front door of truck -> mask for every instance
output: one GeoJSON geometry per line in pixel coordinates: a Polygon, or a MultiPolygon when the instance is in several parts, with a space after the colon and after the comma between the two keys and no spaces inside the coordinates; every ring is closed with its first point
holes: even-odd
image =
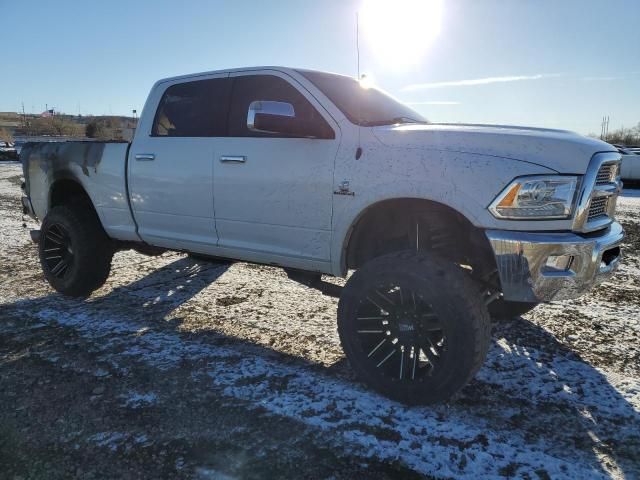
{"type": "Polygon", "coordinates": [[[330,254],[334,163],[339,144],[339,129],[336,123],[315,99],[291,77],[281,72],[265,71],[237,72],[231,73],[232,90],[227,137],[218,139],[214,171],[214,192],[216,225],[221,249],[233,251],[233,256],[261,262],[294,265],[296,259],[302,262],[329,262],[330,254]],[[300,122],[301,127],[295,135],[261,131],[258,125],[258,114],[255,114],[256,128],[248,128],[251,106],[262,111],[272,108],[293,116],[279,120],[300,122]]]}
{"type": "Polygon", "coordinates": [[[132,146],[129,157],[129,185],[131,201],[141,238],[151,244],[173,248],[182,248],[206,253],[216,245],[218,239],[215,228],[213,197],[213,163],[216,156],[216,137],[226,134],[226,121],[229,99],[229,85],[228,74],[200,76],[195,79],[170,81],[161,84],[154,89],[144,109],[157,106],[155,112],[145,112],[132,146]]]}

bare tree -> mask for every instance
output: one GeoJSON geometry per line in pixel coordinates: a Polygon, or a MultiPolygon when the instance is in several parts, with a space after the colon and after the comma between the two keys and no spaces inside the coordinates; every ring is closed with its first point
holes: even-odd
{"type": "Polygon", "coordinates": [[[608,134],[606,141],[613,144],[630,145],[640,145],[640,123],[634,127],[630,128],[625,128],[623,127],[608,134]]]}
{"type": "Polygon", "coordinates": [[[47,119],[50,127],[54,135],[63,136],[72,136],[80,134],[81,128],[78,124],[74,123],[71,119],[65,116],[61,115],[55,115],[48,118],[47,119]]]}
{"type": "Polygon", "coordinates": [[[4,128],[0,128],[0,140],[10,143],[13,143],[14,141],[12,134],[7,130],[4,128]]]}

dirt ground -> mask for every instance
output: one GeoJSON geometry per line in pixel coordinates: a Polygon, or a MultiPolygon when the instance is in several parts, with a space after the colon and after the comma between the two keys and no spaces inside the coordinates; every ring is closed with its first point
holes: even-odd
{"type": "Polygon", "coordinates": [[[0,479],[184,478],[207,479],[266,478],[477,478],[483,476],[535,479],[564,478],[640,478],[640,191],[627,190],[619,202],[619,216],[627,231],[624,264],[612,280],[579,300],[542,305],[523,318],[493,326],[493,344],[484,367],[462,393],[447,405],[410,408],[375,394],[355,380],[340,350],[335,319],[337,300],[293,282],[279,269],[239,263],[225,264],[194,260],[178,252],[150,258],[131,252],[117,253],[108,283],[85,301],[63,298],[48,287],[41,274],[35,246],[29,241],[28,230],[37,224],[22,216],[19,202],[21,169],[17,163],[0,162],[0,479]]]}

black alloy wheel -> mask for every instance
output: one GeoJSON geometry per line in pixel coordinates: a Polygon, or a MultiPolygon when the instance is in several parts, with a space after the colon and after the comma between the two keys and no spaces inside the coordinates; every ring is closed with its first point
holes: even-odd
{"type": "Polygon", "coordinates": [[[441,321],[429,303],[409,286],[393,283],[382,285],[377,288],[371,288],[360,301],[356,319],[358,323],[357,333],[359,343],[372,368],[380,369],[381,374],[392,379],[414,381],[433,374],[446,352],[446,336],[441,321]]]}
{"type": "Polygon", "coordinates": [[[375,258],[356,271],[348,280],[342,292],[338,307],[338,333],[347,358],[359,378],[372,388],[393,399],[412,404],[434,403],[448,400],[468,382],[482,365],[490,343],[490,321],[481,287],[460,267],[429,254],[412,251],[401,251],[375,258]]]}
{"type": "Polygon", "coordinates": [[[57,278],[64,278],[69,273],[73,266],[74,260],[74,252],[71,239],[67,231],[63,225],[56,223],[48,226],[47,230],[42,237],[44,257],[43,262],[51,275],[57,278]]]}
{"type": "Polygon", "coordinates": [[[70,205],[54,206],[43,219],[38,247],[40,260],[45,278],[55,290],[65,295],[76,297],[86,297],[104,284],[109,274],[114,250],[114,246],[104,231],[92,206],[87,202],[78,201],[70,205]]]}

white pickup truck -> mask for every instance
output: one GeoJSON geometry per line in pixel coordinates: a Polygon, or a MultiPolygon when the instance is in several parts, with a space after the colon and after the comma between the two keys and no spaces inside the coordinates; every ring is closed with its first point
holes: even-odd
{"type": "Polygon", "coordinates": [[[409,108],[376,89],[362,87],[355,79],[335,74],[276,67],[259,67],[196,74],[160,80],[153,86],[132,142],[26,143],[21,154],[25,177],[23,210],[41,221],[41,230],[33,231],[45,276],[54,289],[69,296],[86,296],[105,283],[115,251],[130,248],[149,253],[164,249],[284,267],[292,278],[317,287],[321,274],[348,277],[338,305],[338,331],[346,356],[361,379],[387,396],[413,404],[447,400],[467,382],[482,365],[490,342],[490,316],[520,315],[541,302],[578,297],[611,274],[619,262],[623,230],[613,217],[620,186],[620,155],[612,145],[565,131],[503,126],[431,124],[409,108]]]}

